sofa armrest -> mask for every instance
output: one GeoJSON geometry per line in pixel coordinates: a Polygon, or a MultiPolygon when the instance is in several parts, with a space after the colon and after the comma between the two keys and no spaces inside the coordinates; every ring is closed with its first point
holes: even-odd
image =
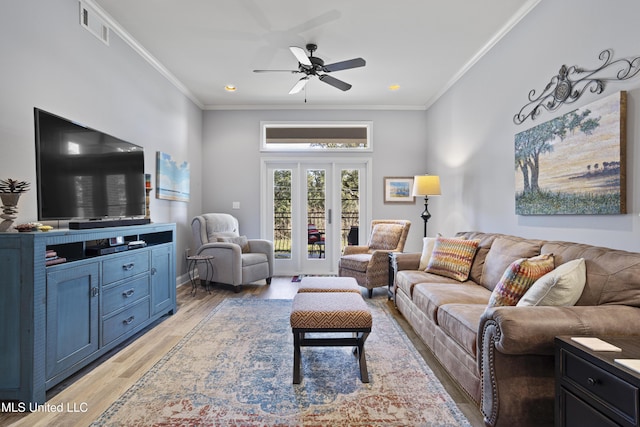
{"type": "Polygon", "coordinates": [[[479,350],[482,351],[482,340],[490,338],[496,349],[502,353],[515,355],[520,354],[554,355],[554,337],[561,335],[584,336],[589,335],[640,335],[640,330],[636,327],[640,322],[640,308],[620,305],[602,305],[600,306],[582,306],[560,307],[543,306],[529,307],[495,307],[487,309],[481,317],[479,328],[479,350]],[[488,326],[495,323],[496,333],[488,337],[484,337],[488,326]]]}
{"type": "Polygon", "coordinates": [[[410,252],[412,253],[404,252],[396,252],[395,255],[395,265],[396,271],[407,270],[418,270],[420,264],[421,252],[410,252]]]}
{"type": "Polygon", "coordinates": [[[481,380],[481,401],[480,408],[483,414],[485,425],[495,427],[518,425],[528,426],[553,424],[555,391],[554,340],[557,335],[584,336],[602,336],[607,335],[640,336],[637,325],[640,320],[640,308],[618,305],[550,307],[496,307],[487,309],[481,317],[478,335],[477,361],[481,380]]]}

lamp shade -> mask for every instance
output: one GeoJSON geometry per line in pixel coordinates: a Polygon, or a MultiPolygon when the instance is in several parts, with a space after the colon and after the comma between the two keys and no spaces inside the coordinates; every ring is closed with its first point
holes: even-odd
{"type": "Polygon", "coordinates": [[[431,175],[419,175],[414,177],[413,196],[428,196],[441,195],[440,182],[439,176],[431,175]]]}

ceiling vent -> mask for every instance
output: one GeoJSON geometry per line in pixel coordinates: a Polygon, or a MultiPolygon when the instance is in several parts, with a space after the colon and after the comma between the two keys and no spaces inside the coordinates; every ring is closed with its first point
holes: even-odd
{"type": "Polygon", "coordinates": [[[109,45],[109,34],[110,30],[105,21],[95,9],[83,1],[80,1],[80,24],[86,29],[107,45],[109,45]]]}

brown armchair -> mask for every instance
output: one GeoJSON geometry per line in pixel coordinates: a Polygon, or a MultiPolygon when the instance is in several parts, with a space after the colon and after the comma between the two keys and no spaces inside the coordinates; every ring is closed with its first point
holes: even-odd
{"type": "Polygon", "coordinates": [[[356,279],[359,285],[368,289],[368,295],[371,299],[374,288],[388,285],[388,253],[393,252],[403,252],[411,222],[407,220],[373,220],[371,224],[371,235],[367,246],[346,246],[339,262],[339,277],[352,277],[356,279]]]}

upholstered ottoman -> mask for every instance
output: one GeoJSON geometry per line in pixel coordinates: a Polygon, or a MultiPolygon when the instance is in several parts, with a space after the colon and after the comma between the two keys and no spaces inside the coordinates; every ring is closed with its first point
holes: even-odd
{"type": "Polygon", "coordinates": [[[364,348],[364,344],[371,330],[372,324],[372,316],[361,295],[351,292],[303,292],[295,295],[293,301],[290,322],[294,338],[294,356],[293,383],[298,385],[301,381],[301,347],[308,346],[352,346],[356,347],[354,352],[358,358],[361,380],[365,383],[369,382],[364,348]],[[316,337],[316,333],[335,333],[342,332],[352,333],[351,337],[316,337]],[[313,337],[306,335],[308,333],[314,333],[313,337]]]}
{"type": "Polygon", "coordinates": [[[355,278],[349,277],[303,277],[299,285],[298,293],[313,292],[351,292],[361,294],[361,288],[358,284],[355,278]]]}

